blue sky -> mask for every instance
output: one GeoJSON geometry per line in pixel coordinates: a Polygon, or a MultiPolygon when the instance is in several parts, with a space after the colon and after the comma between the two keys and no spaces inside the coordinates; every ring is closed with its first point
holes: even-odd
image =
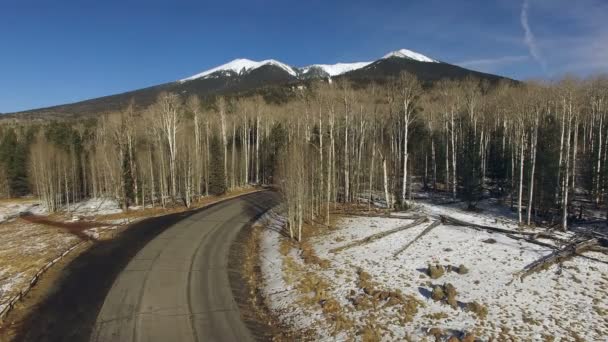
{"type": "Polygon", "coordinates": [[[236,58],[264,59],[273,58],[294,66],[313,64],[373,60],[392,50],[407,48],[443,61],[473,69],[521,79],[534,78],[554,78],[567,73],[583,76],[608,70],[608,0],[520,0],[338,1],[276,1],[272,0],[203,2],[199,1],[89,1],[61,1],[0,0],[0,112],[10,112],[77,101],[127,91],[183,78],[236,58]]]}

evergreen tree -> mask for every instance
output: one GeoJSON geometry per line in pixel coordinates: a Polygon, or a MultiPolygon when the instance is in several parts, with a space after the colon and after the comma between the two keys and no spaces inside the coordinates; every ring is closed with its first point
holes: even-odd
{"type": "Polygon", "coordinates": [[[209,187],[209,193],[213,195],[219,195],[225,193],[227,189],[227,185],[225,182],[224,171],[223,169],[224,165],[222,149],[219,137],[215,136],[210,140],[210,164],[209,187]]]}
{"type": "Polygon", "coordinates": [[[8,128],[4,133],[0,142],[0,161],[3,165],[6,173],[9,191],[10,191],[9,196],[21,196],[27,194],[29,191],[27,179],[26,167],[28,146],[26,139],[22,139],[19,141],[14,128],[8,128]]]}
{"type": "Polygon", "coordinates": [[[472,127],[471,127],[470,123],[465,122],[463,124],[463,130],[464,148],[461,149],[460,154],[460,167],[458,170],[460,183],[460,187],[459,191],[462,198],[468,204],[468,209],[472,210],[476,208],[477,203],[481,198],[483,188],[482,187],[482,173],[480,167],[479,146],[472,127]]]}

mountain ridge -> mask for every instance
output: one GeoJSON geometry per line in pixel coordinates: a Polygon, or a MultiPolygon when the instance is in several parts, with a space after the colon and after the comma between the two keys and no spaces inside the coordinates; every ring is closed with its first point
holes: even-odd
{"type": "Polygon", "coordinates": [[[474,77],[487,80],[492,84],[502,80],[514,81],[504,77],[471,70],[437,60],[407,49],[400,49],[391,52],[372,62],[361,62],[326,64],[314,64],[297,68],[273,59],[258,61],[240,58],[179,80],[125,92],[76,102],[0,115],[0,119],[19,118],[39,119],[58,118],[90,117],[124,109],[132,100],[140,109],[154,103],[160,92],[174,92],[183,96],[194,95],[205,97],[211,97],[219,95],[249,95],[253,93],[272,94],[273,98],[283,96],[296,85],[306,84],[315,79],[323,80],[342,79],[361,85],[371,82],[382,83],[404,71],[414,74],[426,85],[442,79],[463,79],[467,77],[474,77]]]}
{"type": "Polygon", "coordinates": [[[406,49],[399,49],[388,53],[376,60],[365,62],[340,62],[332,64],[313,64],[302,67],[295,67],[274,59],[268,59],[260,61],[256,61],[245,58],[238,58],[219,66],[206,70],[194,75],[179,80],[176,82],[186,82],[202,78],[219,77],[222,75],[233,73],[239,75],[246,73],[265,65],[273,65],[283,69],[296,78],[306,78],[306,75],[311,69],[316,68],[324,72],[326,76],[333,77],[362,68],[379,60],[391,58],[403,58],[428,63],[440,63],[436,60],[414,51],[406,49]]]}

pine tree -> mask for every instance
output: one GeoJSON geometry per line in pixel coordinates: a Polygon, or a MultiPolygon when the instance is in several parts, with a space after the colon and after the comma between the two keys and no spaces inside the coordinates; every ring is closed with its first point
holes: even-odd
{"type": "Polygon", "coordinates": [[[224,163],[221,143],[219,137],[215,136],[210,140],[210,156],[211,154],[210,163],[209,190],[209,193],[213,195],[219,195],[225,193],[227,189],[227,186],[224,175],[224,163]]]}

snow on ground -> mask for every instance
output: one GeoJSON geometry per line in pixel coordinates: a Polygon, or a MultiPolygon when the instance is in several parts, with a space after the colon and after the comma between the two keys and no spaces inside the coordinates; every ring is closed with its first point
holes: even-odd
{"type": "Polygon", "coordinates": [[[46,212],[46,209],[40,205],[38,201],[34,200],[16,200],[12,201],[8,200],[4,200],[0,202],[0,223],[11,220],[25,213],[42,214],[46,212]]]}
{"type": "Polygon", "coordinates": [[[45,208],[35,199],[13,199],[0,202],[0,268],[0,313],[7,305],[9,300],[22,291],[41,268],[84,239],[92,238],[99,239],[104,231],[116,228],[107,225],[117,225],[127,223],[124,219],[116,219],[112,222],[104,222],[102,226],[88,222],[69,222],[64,227],[63,223],[81,215],[91,216],[113,214],[121,211],[116,201],[109,199],[90,199],[70,205],[70,215],[65,216],[67,208],[63,208],[61,213],[47,217],[45,208]],[[20,216],[27,213],[38,215],[32,219],[20,216]]]}
{"type": "MultiPolygon", "coordinates": [[[[122,212],[120,206],[116,200],[109,198],[89,198],[91,199],[84,200],[71,205],[69,208],[70,213],[74,215],[105,215],[114,214],[122,212]]],[[[67,207],[63,209],[67,209],[67,207]]]]}
{"type": "Polygon", "coordinates": [[[413,212],[430,216],[430,222],[383,237],[370,243],[333,253],[329,250],[367,236],[411,223],[411,219],[357,217],[345,217],[338,220],[336,227],[310,240],[319,258],[330,260],[331,267],[325,268],[304,263],[301,252],[293,247],[287,255],[280,254],[282,236],[277,232],[280,224],[274,219],[272,229],[266,230],[262,237],[262,273],[265,280],[268,305],[288,324],[299,330],[312,330],[314,338],[325,340],[361,340],[364,328],[372,320],[381,334],[383,340],[424,340],[431,328],[441,328],[445,337],[472,333],[482,340],[543,340],[552,336],[559,340],[603,341],[608,334],[608,258],[604,254],[589,252],[585,255],[605,262],[578,257],[529,276],[522,283],[514,274],[539,258],[550,253],[550,249],[522,241],[513,240],[505,235],[458,226],[440,225],[418,240],[396,258],[393,254],[421,233],[438,214],[448,215],[468,222],[517,229],[509,213],[500,216],[500,208],[493,212],[489,207],[482,213],[464,212],[456,206],[440,206],[421,202],[413,212]],[[286,282],[287,258],[294,259],[303,270],[302,274],[313,272],[329,283],[328,297],[335,298],[343,309],[344,314],[354,325],[332,336],[332,323],[323,313],[320,305],[313,306],[301,305],[303,296],[294,285],[286,282]],[[403,321],[403,310],[399,305],[387,306],[382,302],[374,308],[361,309],[353,304],[351,291],[358,296],[363,295],[358,282],[358,268],[368,273],[379,290],[400,291],[404,297],[417,299],[422,303],[411,321],[403,321]],[[443,302],[437,302],[430,298],[433,287],[451,283],[456,288],[458,305],[455,309],[443,302]],[[436,280],[427,275],[428,263],[457,267],[463,264],[469,271],[465,275],[451,270],[436,280]],[[469,310],[467,304],[473,302],[484,305],[488,313],[484,320],[469,310]]]}
{"type": "Polygon", "coordinates": [[[43,266],[80,241],[76,236],[57,228],[39,224],[25,222],[21,219],[16,221],[0,224],[0,236],[2,236],[2,242],[0,246],[0,312],[10,299],[21,291],[21,290],[43,266]]]}

